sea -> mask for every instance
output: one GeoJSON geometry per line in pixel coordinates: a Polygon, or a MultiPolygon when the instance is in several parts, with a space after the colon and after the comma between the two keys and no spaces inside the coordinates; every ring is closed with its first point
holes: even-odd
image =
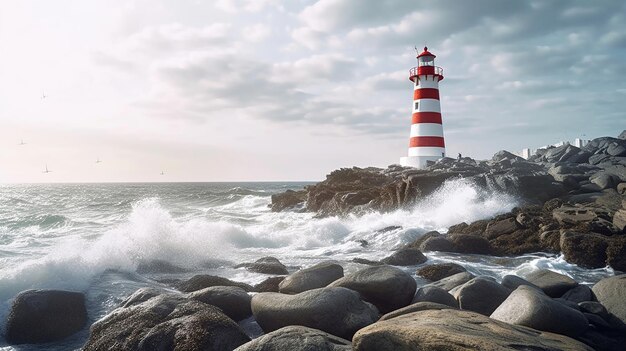
{"type": "MultiPolygon", "coordinates": [[[[89,319],[91,324],[113,310],[127,296],[142,287],[172,288],[173,282],[187,279],[197,274],[212,274],[251,284],[259,283],[269,276],[233,267],[266,256],[275,256],[292,271],[332,259],[343,265],[347,274],[365,266],[351,262],[355,257],[376,260],[389,256],[394,250],[432,230],[443,232],[451,225],[483,219],[507,212],[521,203],[512,195],[482,189],[465,179],[454,179],[446,182],[435,192],[409,208],[387,213],[374,212],[351,216],[318,218],[314,213],[297,211],[271,212],[271,195],[290,189],[299,190],[312,183],[298,182],[48,184],[0,185],[0,350],[77,350],[84,344],[89,334],[88,327],[61,342],[39,345],[9,346],[4,337],[5,324],[12,301],[19,292],[29,289],[63,289],[83,292],[86,296],[89,319]]],[[[592,284],[614,272],[609,268],[589,270],[567,263],[560,255],[536,253],[513,257],[498,257],[429,252],[427,264],[454,261],[476,275],[486,275],[499,279],[508,274],[524,275],[540,268],[547,268],[570,276],[582,283],[592,284]]],[[[427,283],[415,275],[417,266],[401,267],[416,278],[419,286],[427,283]]],[[[246,329],[253,335],[255,329],[247,325],[246,329]]]]}

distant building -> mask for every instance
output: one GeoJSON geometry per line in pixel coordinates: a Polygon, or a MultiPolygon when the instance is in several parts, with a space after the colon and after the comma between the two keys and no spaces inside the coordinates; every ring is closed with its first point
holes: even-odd
{"type": "Polygon", "coordinates": [[[576,138],[572,144],[568,141],[561,141],[554,144],[541,146],[533,151],[529,148],[522,149],[522,151],[515,154],[526,159],[537,153],[538,150],[548,149],[550,148],[557,147],[565,145],[572,145],[576,147],[581,148],[588,144],[590,140],[585,140],[580,138],[576,138]]]}
{"type": "Polygon", "coordinates": [[[401,157],[400,162],[402,166],[421,168],[425,167],[428,161],[437,161],[445,156],[445,147],[442,123],[438,84],[443,78],[443,69],[434,65],[435,55],[429,52],[427,47],[424,47],[424,51],[417,56],[417,67],[411,68],[409,79],[413,82],[414,92],[412,111],[412,121],[408,153],[408,157],[401,157]]]}

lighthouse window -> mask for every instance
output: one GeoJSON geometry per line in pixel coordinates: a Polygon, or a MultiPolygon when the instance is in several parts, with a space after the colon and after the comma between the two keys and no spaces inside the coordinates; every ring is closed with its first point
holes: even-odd
{"type": "Polygon", "coordinates": [[[419,102],[415,102],[415,108],[413,109],[418,110],[419,104],[419,102]]]}

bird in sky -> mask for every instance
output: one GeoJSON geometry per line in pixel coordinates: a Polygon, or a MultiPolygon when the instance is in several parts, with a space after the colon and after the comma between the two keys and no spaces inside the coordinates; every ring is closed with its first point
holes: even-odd
{"type": "Polygon", "coordinates": [[[47,164],[46,164],[44,172],[43,170],[42,173],[51,173],[52,171],[48,169],[47,164]]]}
{"type": "Polygon", "coordinates": [[[26,145],[26,144],[22,138],[20,142],[18,145],[26,145]]]}

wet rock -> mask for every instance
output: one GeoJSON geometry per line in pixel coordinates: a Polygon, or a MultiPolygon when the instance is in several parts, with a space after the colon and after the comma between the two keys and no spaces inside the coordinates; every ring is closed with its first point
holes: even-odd
{"type": "Polygon", "coordinates": [[[420,249],[423,243],[430,238],[435,237],[444,237],[444,235],[443,235],[437,231],[431,231],[425,233],[416,239],[412,242],[406,245],[405,248],[411,248],[420,249]]]}
{"type": "Polygon", "coordinates": [[[575,225],[581,222],[589,222],[598,216],[597,214],[589,208],[568,206],[563,205],[559,208],[553,211],[553,217],[562,225],[575,225]]]}
{"type": "Polygon", "coordinates": [[[441,288],[447,291],[449,291],[454,288],[463,284],[464,284],[474,278],[474,275],[468,272],[461,272],[439,280],[433,283],[428,284],[427,286],[433,286],[441,288]]]}
{"type": "Polygon", "coordinates": [[[624,303],[626,300],[626,274],[622,274],[616,276],[605,278],[601,280],[593,286],[592,290],[596,297],[597,301],[601,303],[611,315],[611,324],[615,325],[623,329],[626,329],[626,303],[624,303]]]}
{"type": "Polygon", "coordinates": [[[307,192],[304,190],[296,191],[289,189],[283,193],[273,194],[271,197],[271,203],[270,207],[273,212],[279,212],[284,210],[293,209],[299,209],[303,208],[306,201],[307,196],[307,192]]]}
{"type": "Polygon", "coordinates": [[[492,280],[481,277],[476,277],[464,284],[456,291],[455,296],[459,303],[459,307],[463,310],[469,310],[489,316],[503,301],[505,301],[511,292],[511,290],[492,280]]]}
{"type": "Polygon", "coordinates": [[[622,182],[618,184],[616,188],[618,193],[618,194],[622,195],[626,195],[626,182],[622,182]]]}
{"type": "Polygon", "coordinates": [[[607,321],[611,320],[610,319],[610,315],[604,306],[600,303],[596,301],[585,301],[578,303],[579,309],[580,307],[581,312],[595,314],[607,321]]]}
{"type": "Polygon", "coordinates": [[[553,300],[546,295],[534,289],[524,286],[520,286],[491,314],[491,318],[512,324],[526,326],[538,330],[576,337],[585,332],[588,327],[588,322],[584,315],[580,311],[570,308],[563,304],[553,300]]]}
{"type": "Polygon", "coordinates": [[[6,324],[6,339],[9,344],[42,343],[60,340],[73,334],[83,328],[87,320],[87,314],[85,304],[85,297],[82,293],[76,292],[56,290],[27,290],[18,294],[12,304],[6,324]]]}
{"type": "Polygon", "coordinates": [[[570,351],[594,351],[591,348],[580,342],[565,336],[549,333],[544,333],[527,327],[512,325],[492,319],[474,312],[453,310],[430,310],[411,313],[376,323],[358,331],[353,340],[353,349],[359,351],[371,351],[394,350],[402,351],[437,350],[488,350],[517,351],[522,350],[545,351],[565,350],[570,351]]]}
{"type": "Polygon", "coordinates": [[[587,301],[592,301],[594,298],[592,290],[588,286],[584,285],[580,285],[566,292],[562,297],[564,299],[578,304],[579,303],[587,301]]]}
{"type": "Polygon", "coordinates": [[[606,238],[602,235],[587,233],[584,234],[572,232],[565,232],[561,234],[560,246],[565,258],[568,262],[573,263],[585,268],[600,268],[606,266],[608,242],[606,238]]]}
{"type": "Polygon", "coordinates": [[[442,263],[440,264],[434,264],[423,267],[417,270],[417,275],[429,280],[433,281],[437,281],[443,278],[445,278],[458,273],[464,272],[467,270],[462,266],[455,263],[442,263]]]}
{"type": "Polygon", "coordinates": [[[181,267],[175,265],[167,261],[161,260],[153,260],[148,262],[141,262],[138,266],[136,271],[141,274],[152,273],[159,273],[172,274],[183,273],[187,271],[187,270],[181,267]]]}
{"type": "Polygon", "coordinates": [[[427,261],[427,257],[419,250],[414,248],[404,248],[395,252],[391,255],[381,260],[382,263],[390,265],[399,266],[406,266],[417,265],[423,263],[427,261]]]}
{"type": "Polygon", "coordinates": [[[362,264],[372,266],[376,266],[383,265],[383,263],[379,261],[375,261],[367,259],[361,258],[355,258],[351,261],[355,263],[362,264]]]}
{"type": "Polygon", "coordinates": [[[252,291],[257,292],[278,292],[279,290],[279,284],[286,278],[282,276],[278,276],[280,277],[270,277],[266,279],[260,283],[255,285],[254,286],[252,291]]]}
{"type": "Polygon", "coordinates": [[[315,329],[302,326],[287,326],[267,334],[261,336],[239,347],[234,351],[331,351],[351,351],[351,342],[320,330],[315,329]]]}
{"type": "Polygon", "coordinates": [[[277,293],[260,293],[252,297],[252,311],[258,323],[266,333],[291,325],[300,325],[321,330],[349,340],[355,332],[363,327],[375,322],[379,316],[376,308],[370,304],[361,301],[359,293],[349,289],[338,287],[327,287],[307,291],[294,295],[289,295],[277,293]]]}
{"type": "Polygon", "coordinates": [[[141,288],[137,290],[125,299],[124,299],[120,305],[120,307],[128,307],[142,303],[156,296],[164,294],[170,294],[174,292],[163,289],[151,287],[144,287],[146,288],[141,288]]]}
{"type": "Polygon", "coordinates": [[[179,294],[163,294],[131,307],[117,309],[92,325],[89,339],[83,348],[83,351],[108,350],[231,350],[251,340],[241,328],[218,308],[201,302],[188,299],[179,294]]]}
{"type": "Polygon", "coordinates": [[[608,189],[612,188],[616,188],[617,184],[621,181],[619,177],[609,173],[603,172],[598,172],[594,174],[588,179],[594,184],[597,185],[600,190],[608,189]]]}
{"type": "Polygon", "coordinates": [[[458,309],[458,303],[456,299],[449,293],[447,291],[437,287],[431,286],[427,286],[418,289],[412,301],[412,304],[419,302],[431,302],[445,305],[453,307],[458,309]]]}
{"type": "Polygon", "coordinates": [[[467,254],[482,254],[487,255],[492,253],[491,245],[488,240],[482,237],[474,235],[464,234],[453,234],[448,238],[452,243],[454,247],[454,252],[462,253],[467,254]]]}
{"type": "Polygon", "coordinates": [[[365,268],[342,278],[328,285],[334,287],[343,287],[354,290],[360,293],[363,299],[373,304],[383,313],[384,313],[407,306],[411,302],[416,290],[416,282],[411,276],[402,270],[392,266],[385,265],[365,268]]]}
{"type": "Polygon", "coordinates": [[[296,272],[286,277],[279,285],[279,292],[287,294],[295,294],[312,289],[321,288],[344,276],[344,271],[342,266],[332,261],[328,261],[319,263],[313,266],[296,272]]]}
{"type": "Polygon", "coordinates": [[[208,275],[202,275],[196,275],[186,281],[179,284],[177,288],[183,292],[191,292],[209,287],[216,286],[234,286],[239,287],[248,292],[255,290],[253,287],[245,283],[235,282],[223,277],[208,275]]]}
{"type": "Polygon", "coordinates": [[[198,301],[217,307],[224,312],[227,316],[236,321],[239,321],[248,317],[252,314],[250,305],[251,303],[251,298],[246,291],[238,287],[228,286],[216,286],[195,291],[189,294],[189,298],[198,301]]]}
{"type": "Polygon", "coordinates": [[[609,245],[607,249],[607,262],[613,269],[617,271],[626,272],[626,236],[620,234],[620,236],[609,241],[609,245]]]}
{"type": "Polygon", "coordinates": [[[560,297],[568,291],[578,285],[576,281],[569,277],[559,273],[546,269],[541,269],[530,273],[526,276],[526,280],[539,287],[550,297],[560,297]]]}
{"type": "Polygon", "coordinates": [[[446,238],[441,236],[436,237],[431,237],[423,241],[420,246],[420,250],[425,252],[430,251],[454,252],[455,248],[453,243],[446,238]]]}
{"type": "Polygon", "coordinates": [[[235,266],[235,268],[243,267],[252,272],[264,274],[281,275],[287,275],[288,273],[286,266],[280,262],[277,258],[273,257],[264,257],[259,259],[252,263],[246,263],[235,266]]]}
{"type": "Polygon", "coordinates": [[[490,222],[485,230],[484,235],[487,239],[493,239],[505,234],[509,234],[517,230],[521,227],[516,218],[508,218],[502,220],[490,222]]]}
{"type": "Polygon", "coordinates": [[[591,232],[597,233],[610,236],[611,235],[620,234],[622,230],[608,220],[601,218],[596,218],[589,222],[589,228],[591,232]]]}
{"type": "Polygon", "coordinates": [[[625,231],[626,223],[626,210],[622,209],[617,211],[614,215],[613,219],[613,223],[615,227],[624,232],[625,231]]]}
{"type": "Polygon", "coordinates": [[[452,307],[448,305],[432,302],[417,302],[405,307],[388,313],[382,316],[379,320],[379,322],[400,316],[416,312],[428,310],[436,310],[457,309],[456,307],[452,307]]]}

